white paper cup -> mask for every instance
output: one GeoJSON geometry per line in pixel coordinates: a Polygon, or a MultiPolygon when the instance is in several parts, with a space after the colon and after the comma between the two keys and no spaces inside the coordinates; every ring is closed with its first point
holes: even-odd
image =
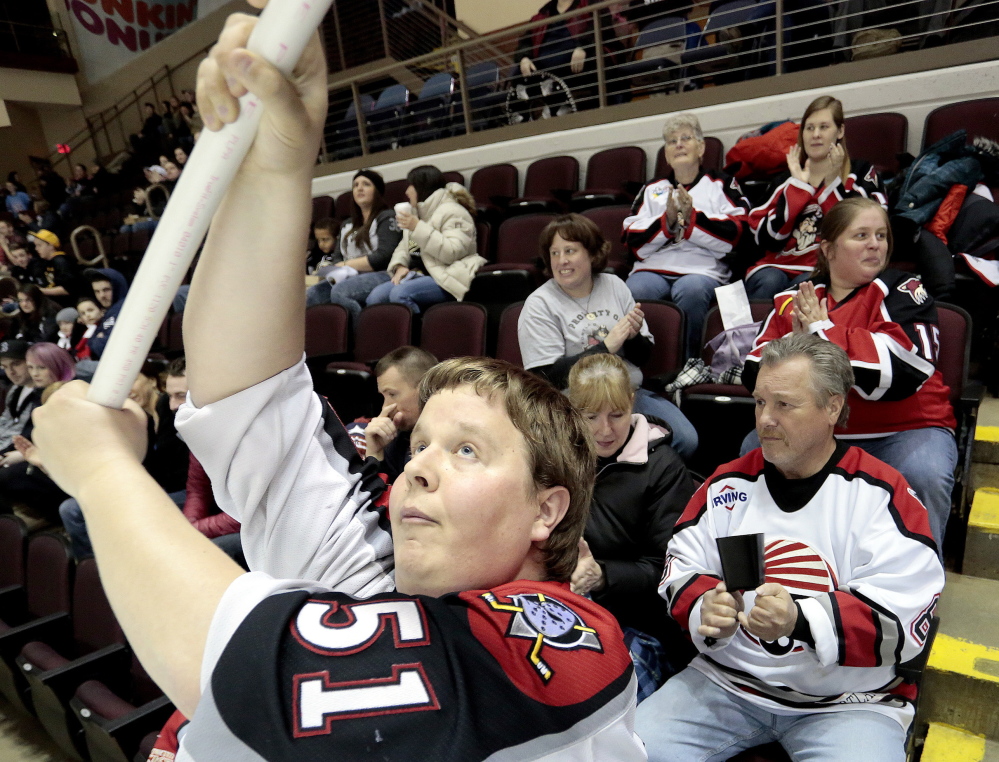
{"type": "Polygon", "coordinates": [[[413,209],[411,203],[407,201],[404,202],[400,202],[394,205],[394,210],[397,216],[404,214],[413,215],[413,209]]]}

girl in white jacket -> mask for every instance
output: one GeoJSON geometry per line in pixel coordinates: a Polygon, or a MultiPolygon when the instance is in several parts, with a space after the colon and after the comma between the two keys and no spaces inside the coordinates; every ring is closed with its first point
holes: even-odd
{"type": "Polygon", "coordinates": [[[476,234],[473,215],[475,208],[474,200],[464,187],[456,183],[446,183],[439,169],[429,164],[412,169],[407,177],[409,185],[405,191],[414,213],[397,213],[397,223],[403,234],[387,269],[392,281],[377,286],[368,296],[367,305],[390,302],[406,304],[415,314],[434,304],[446,301],[462,300],[478,269],[487,261],[476,254],[476,234]]]}

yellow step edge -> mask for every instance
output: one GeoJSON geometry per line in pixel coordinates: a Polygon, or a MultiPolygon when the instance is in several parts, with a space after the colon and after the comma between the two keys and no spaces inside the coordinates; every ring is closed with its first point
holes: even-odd
{"type": "Polygon", "coordinates": [[[981,762],[984,758],[986,750],[986,741],[984,736],[978,736],[942,723],[930,723],[929,728],[923,748],[921,762],[981,762]]]}
{"type": "Polygon", "coordinates": [[[986,442],[999,443],[999,426],[987,426],[977,425],[975,433],[975,440],[986,442]]]}
{"type": "Polygon", "coordinates": [[[960,674],[979,680],[995,683],[999,683],[999,648],[993,648],[937,633],[927,665],[929,669],[960,674]]]}
{"type": "Polygon", "coordinates": [[[999,533],[999,489],[985,487],[976,490],[973,500],[972,507],[969,517],[969,525],[986,532],[999,533]]]}

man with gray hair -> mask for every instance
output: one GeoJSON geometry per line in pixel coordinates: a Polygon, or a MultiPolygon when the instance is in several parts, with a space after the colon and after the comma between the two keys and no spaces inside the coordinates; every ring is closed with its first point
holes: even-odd
{"type": "Polygon", "coordinates": [[[699,653],[691,665],[638,707],[636,728],[653,760],[725,760],[745,749],[777,740],[795,759],[826,762],[864,759],[903,762],[906,735],[913,718],[914,687],[903,682],[904,667],[921,656],[944,577],[924,507],[899,472],[859,449],[834,440],[833,429],[847,414],[845,399],[854,379],[848,356],[840,347],[809,334],[792,334],[769,343],[763,351],[754,397],[761,447],[719,468],[697,492],[676,524],[659,590],[675,620],[688,632],[699,653]],[[763,533],[764,575],[756,589],[727,590],[717,539],[763,533]]]}
{"type": "Polygon", "coordinates": [[[714,288],[728,282],[731,274],[726,259],[742,236],[750,206],[736,180],[728,175],[701,167],[705,144],[698,118],[689,112],[669,116],[664,125],[665,156],[670,168],[668,177],[655,179],[640,191],[634,202],[631,215],[624,220],[624,240],[637,260],[626,282],[637,302],[653,299],[672,299],[687,315],[687,352],[692,358],[699,355],[703,322],[714,295],[714,288]]]}

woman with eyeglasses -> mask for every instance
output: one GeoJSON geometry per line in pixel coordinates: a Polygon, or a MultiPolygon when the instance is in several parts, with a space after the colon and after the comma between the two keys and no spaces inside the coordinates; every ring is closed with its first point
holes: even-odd
{"type": "Polygon", "coordinates": [[[685,113],[670,116],[664,124],[665,156],[670,168],[669,176],[647,184],[635,199],[631,215],[623,221],[625,241],[637,259],[626,283],[636,301],[672,300],[684,311],[687,321],[687,356],[696,356],[700,353],[703,322],[714,296],[714,288],[728,282],[731,274],[726,260],[744,233],[749,205],[734,177],[700,167],[706,146],[699,121],[694,114],[685,113]]]}
{"type": "Polygon", "coordinates": [[[842,102],[831,96],[821,96],[810,103],[803,116],[796,145],[787,154],[788,174],[777,176],[767,202],[751,211],[749,223],[763,255],[746,273],[746,290],[750,298],[767,299],[808,279],[817,262],[821,239],[819,232],[823,217],[842,199],[854,197],[872,198],[887,210],[887,200],[880,178],[872,165],[863,160],[851,160],[845,144],[845,122],[842,102]]]}

